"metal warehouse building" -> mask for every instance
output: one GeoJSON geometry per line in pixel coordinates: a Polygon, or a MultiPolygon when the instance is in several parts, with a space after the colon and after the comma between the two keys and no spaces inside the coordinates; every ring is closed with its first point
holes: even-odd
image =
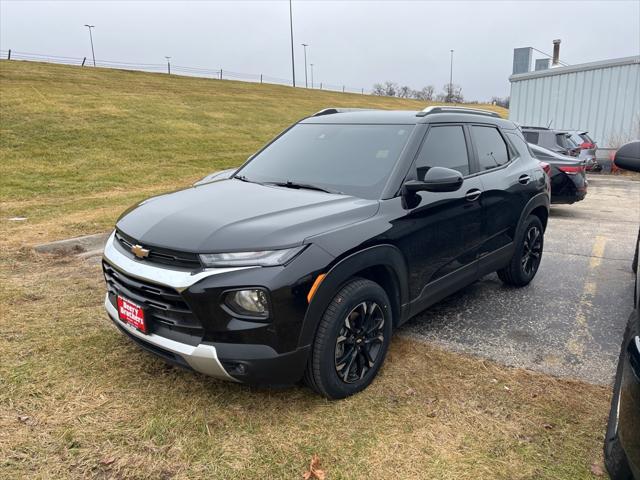
{"type": "Polygon", "coordinates": [[[532,48],[514,49],[514,74],[510,77],[511,91],[509,118],[521,125],[549,127],[560,129],[588,131],[600,147],[615,147],[617,142],[630,140],[640,137],[640,56],[635,56],[576,65],[560,66],[559,57],[559,41],[554,41],[554,66],[549,68],[549,59],[538,59],[535,64],[536,70],[530,71],[532,48]]]}

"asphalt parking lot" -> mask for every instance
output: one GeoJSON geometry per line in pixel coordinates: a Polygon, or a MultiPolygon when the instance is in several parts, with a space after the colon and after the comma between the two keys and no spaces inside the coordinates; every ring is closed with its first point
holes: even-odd
{"type": "Polygon", "coordinates": [[[640,221],[640,181],[618,177],[590,175],[588,194],[584,201],[572,205],[552,206],[549,224],[546,232],[543,259],[536,278],[529,286],[519,289],[504,287],[495,273],[489,275],[417,316],[401,329],[401,334],[439,345],[448,349],[487,357],[504,364],[600,384],[610,384],[613,378],[623,331],[632,308],[633,288],[632,259],[640,221]]]}

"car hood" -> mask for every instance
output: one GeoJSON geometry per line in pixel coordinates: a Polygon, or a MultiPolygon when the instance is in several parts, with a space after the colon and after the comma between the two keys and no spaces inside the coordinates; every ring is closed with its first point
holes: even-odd
{"type": "Polygon", "coordinates": [[[308,190],[263,185],[245,182],[235,179],[224,179],[148,199],[133,207],[123,214],[118,221],[116,227],[142,244],[196,253],[251,250],[260,249],[264,250],[301,244],[306,238],[363,220],[375,214],[378,208],[378,201],[308,190]]]}

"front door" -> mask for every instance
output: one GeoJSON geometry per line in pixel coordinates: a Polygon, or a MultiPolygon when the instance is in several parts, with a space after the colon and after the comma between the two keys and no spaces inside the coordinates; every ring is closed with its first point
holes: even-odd
{"type": "Polygon", "coordinates": [[[408,178],[420,178],[430,167],[439,166],[458,170],[466,177],[460,189],[453,192],[418,192],[420,202],[409,210],[396,227],[396,231],[401,233],[398,243],[408,262],[410,296],[413,314],[447,295],[465,283],[475,280],[477,273],[477,253],[481,231],[481,208],[482,186],[479,178],[469,175],[473,173],[470,166],[470,144],[462,125],[431,125],[427,133],[408,178]]]}

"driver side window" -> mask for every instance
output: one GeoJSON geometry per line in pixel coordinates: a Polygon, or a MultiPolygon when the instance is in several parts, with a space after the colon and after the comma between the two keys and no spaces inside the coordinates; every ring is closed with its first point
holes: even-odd
{"type": "Polygon", "coordinates": [[[434,126],[429,129],[427,136],[421,148],[416,161],[416,166],[419,172],[435,166],[449,168],[458,171],[464,176],[469,175],[469,159],[464,134],[463,127],[458,125],[450,125],[446,126],[434,126]]]}

